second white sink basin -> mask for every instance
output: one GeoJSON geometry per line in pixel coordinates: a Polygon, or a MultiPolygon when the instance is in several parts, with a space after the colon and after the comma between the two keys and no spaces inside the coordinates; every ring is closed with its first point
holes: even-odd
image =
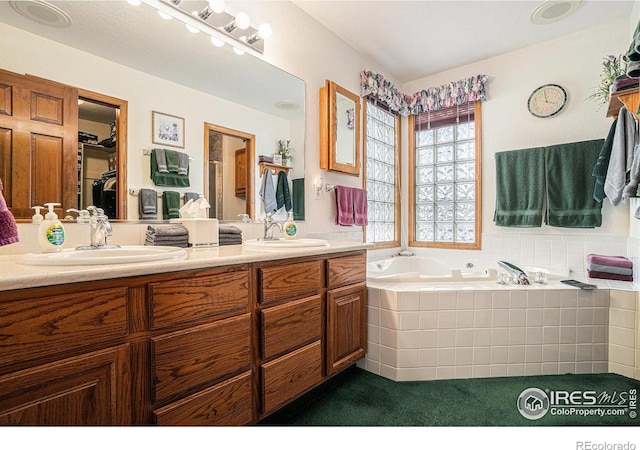
{"type": "Polygon", "coordinates": [[[251,239],[243,242],[243,246],[252,249],[267,250],[271,249],[280,250],[289,250],[299,248],[322,247],[329,247],[331,244],[327,241],[322,239],[300,238],[295,239],[289,239],[267,240],[251,239]]]}
{"type": "Polygon", "coordinates": [[[120,264],[168,260],[179,260],[187,258],[187,253],[185,249],[179,247],[161,246],[123,246],[119,248],[113,248],[82,250],[69,249],[54,253],[30,253],[23,255],[19,262],[23,264],[32,265],[66,266],[69,265],[91,265],[120,264]]]}

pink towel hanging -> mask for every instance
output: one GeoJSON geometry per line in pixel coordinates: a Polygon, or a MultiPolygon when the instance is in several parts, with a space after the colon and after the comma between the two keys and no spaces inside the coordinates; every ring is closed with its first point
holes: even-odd
{"type": "Polygon", "coordinates": [[[337,185],[335,186],[336,200],[336,224],[344,226],[350,226],[354,224],[353,197],[353,188],[337,185]]]}
{"type": "Polygon", "coordinates": [[[368,212],[367,191],[363,189],[353,188],[353,201],[354,221],[354,225],[361,226],[368,226],[368,212]]]}

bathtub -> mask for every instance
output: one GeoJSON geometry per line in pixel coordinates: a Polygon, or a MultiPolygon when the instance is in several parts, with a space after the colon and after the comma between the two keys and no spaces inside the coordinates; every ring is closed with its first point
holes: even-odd
{"type": "Polygon", "coordinates": [[[529,286],[496,284],[497,267],[481,271],[473,268],[451,269],[440,261],[415,256],[393,258],[367,263],[368,310],[368,348],[366,357],[358,363],[364,369],[396,381],[402,381],[576,373],[600,373],[609,371],[609,289],[580,290],[558,282],[565,274],[556,275],[550,270],[548,284],[533,284],[529,286]]]}

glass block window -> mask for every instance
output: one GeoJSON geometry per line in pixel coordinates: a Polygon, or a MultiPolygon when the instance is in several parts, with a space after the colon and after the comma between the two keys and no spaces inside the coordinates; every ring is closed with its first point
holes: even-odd
{"type": "Polygon", "coordinates": [[[472,102],[460,106],[419,114],[410,118],[410,126],[413,131],[410,147],[412,154],[410,169],[413,173],[413,186],[410,197],[413,206],[412,225],[410,236],[410,245],[458,248],[480,248],[480,162],[479,103],[472,102]]]}
{"type": "Polygon", "coordinates": [[[399,118],[384,106],[369,97],[366,102],[365,121],[365,187],[368,193],[368,225],[366,229],[366,242],[376,243],[376,247],[399,246],[399,198],[398,175],[399,166],[398,159],[398,136],[399,118]]]}

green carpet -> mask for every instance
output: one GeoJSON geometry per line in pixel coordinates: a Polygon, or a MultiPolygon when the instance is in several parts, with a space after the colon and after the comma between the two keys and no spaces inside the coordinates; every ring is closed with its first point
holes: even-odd
{"type": "MultiPolygon", "coordinates": [[[[257,425],[316,426],[630,426],[640,425],[629,397],[640,391],[640,382],[616,374],[581,374],[443,380],[414,382],[395,382],[358,368],[353,367],[338,375],[294,402],[264,419],[257,425]],[[570,415],[568,407],[554,408],[553,400],[545,415],[534,421],[522,416],[517,407],[518,397],[527,388],[537,388],[552,396],[560,392],[591,391],[590,397],[595,397],[604,415],[578,415],[577,411],[595,408],[576,407],[570,415]],[[623,416],[606,415],[608,410],[623,410],[623,416]],[[615,408],[610,405],[622,405],[626,407],[615,408]],[[561,410],[565,415],[551,412],[561,410]]],[[[574,394],[578,400],[583,398],[580,393],[574,394]]]]}

